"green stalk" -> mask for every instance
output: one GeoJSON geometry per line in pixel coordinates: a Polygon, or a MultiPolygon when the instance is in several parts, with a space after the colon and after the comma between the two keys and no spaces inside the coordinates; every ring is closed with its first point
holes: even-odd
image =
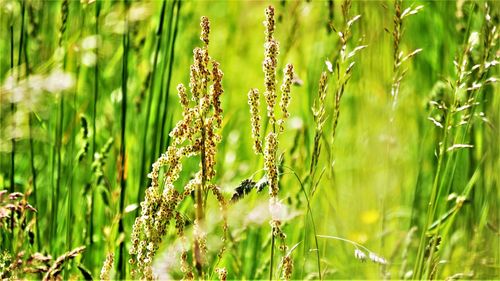
{"type": "MultiPolygon", "coordinates": [[[[122,92],[121,117],[121,133],[120,156],[120,200],[119,204],[120,216],[118,227],[118,231],[119,235],[125,232],[123,219],[126,190],[125,168],[126,162],[126,137],[125,139],[126,128],[127,95],[128,67],[129,40],[128,19],[126,15],[125,22],[127,29],[123,36],[123,42],[122,86],[121,84],[122,92]]],[[[118,279],[125,279],[126,275],[125,243],[122,241],[119,246],[118,265],[118,279]]],[[[128,0],[124,0],[126,10],[128,10],[129,4],[128,0]]]]}
{"type": "MultiPolygon", "coordinates": [[[[156,103],[156,108],[154,117],[153,128],[158,128],[158,123],[162,114],[164,107],[168,106],[168,95],[167,98],[167,103],[163,104],[163,95],[165,84],[164,82],[165,78],[167,57],[170,45],[171,39],[171,30],[174,13],[175,0],[170,10],[168,27],[168,32],[166,36],[166,42],[164,47],[164,51],[165,57],[161,66],[162,72],[161,71],[160,89],[158,95],[158,99],[156,103]]],[[[153,130],[151,139],[152,145],[151,143],[152,150],[150,156],[150,163],[154,162],[157,156],[159,150],[161,153],[161,142],[159,145],[158,138],[158,130],[153,130]],[[157,149],[157,146],[159,146],[158,150],[157,149]]]]}
{"type": "MultiPolygon", "coordinates": [[[[159,23],[158,28],[156,32],[156,50],[155,48],[153,67],[151,77],[150,89],[148,98],[145,123],[144,124],[142,139],[142,147],[140,173],[138,188],[137,201],[138,206],[142,200],[142,195],[144,192],[144,182],[146,174],[143,167],[146,167],[147,149],[148,146],[147,143],[148,138],[147,138],[150,119],[151,114],[152,102],[154,93],[156,72],[157,69],[158,59],[161,47],[163,31],[163,27],[166,7],[166,0],[163,0],[159,23]]],[[[136,209],[136,217],[138,216],[140,207],[136,209]]]]}
{"type": "MultiPolygon", "coordinates": [[[[33,113],[29,112],[29,138],[30,160],[30,166],[32,177],[33,192],[34,202],[33,200],[34,206],[38,206],[37,185],[37,172],[35,166],[34,159],[35,152],[34,154],[33,129],[33,113]]],[[[24,51],[25,69],[27,80],[31,71],[30,71],[28,55],[28,41],[29,37],[27,35],[25,40],[24,47],[23,45],[24,51]]],[[[37,248],[40,252],[41,248],[40,239],[39,218],[38,213],[35,213],[35,229],[36,227],[35,235],[36,235],[35,239],[37,244],[37,248]]]]}
{"type": "MultiPolygon", "coordinates": [[[[443,165],[447,151],[446,151],[448,143],[453,111],[455,110],[456,106],[458,91],[458,87],[462,82],[462,69],[459,70],[458,77],[459,77],[455,85],[453,95],[453,100],[450,108],[447,110],[445,120],[441,145],[439,149],[437,170],[433,182],[426,221],[422,230],[417,256],[417,261],[414,272],[417,275],[413,277],[421,280],[424,267],[424,255],[426,243],[426,233],[435,216],[437,208],[437,201],[443,187],[443,178],[444,174],[442,173],[443,165]]],[[[463,52],[461,62],[461,66],[466,57],[466,51],[463,52]]],[[[432,258],[432,254],[429,257],[429,263],[432,258]]],[[[426,272],[430,269],[427,267],[426,272]]],[[[434,243],[437,241],[434,238],[434,243]]]]}
{"type": "Polygon", "coordinates": [[[178,27],[180,15],[181,1],[174,1],[174,5],[176,6],[176,19],[174,24],[173,31],[172,40],[170,48],[170,55],[169,60],[167,81],[166,88],[166,97],[165,104],[163,112],[161,127],[160,133],[160,137],[159,150],[158,155],[164,150],[168,143],[169,136],[167,133],[167,144],[164,143],[165,129],[165,125],[167,122],[167,116],[169,99],[170,89],[172,74],[173,65],[174,61],[175,45],[178,31],[178,27]]]}
{"type": "MultiPolygon", "coordinates": [[[[306,199],[307,205],[307,212],[306,216],[309,215],[312,224],[313,230],[316,249],[316,254],[318,273],[319,279],[322,280],[321,269],[321,263],[320,259],[318,238],[317,236],[315,223],[310,204],[310,201],[303,183],[298,174],[292,169],[288,167],[287,167],[294,175],[299,183],[301,187],[301,191],[302,191],[306,199]]],[[[307,231],[306,233],[307,228],[305,228],[304,237],[305,238],[307,231]]]]}
{"type": "MultiPolygon", "coordinates": [[[[51,227],[51,241],[52,243],[55,236],[56,236],[57,228],[56,210],[57,210],[59,203],[59,197],[61,181],[62,165],[62,140],[63,136],[64,114],[64,95],[60,94],[59,101],[59,112],[55,131],[56,133],[56,144],[54,148],[55,150],[57,167],[56,169],[55,198],[52,202],[51,227]]],[[[59,34],[58,47],[63,48],[62,44],[64,35],[67,25],[67,20],[69,9],[69,0],[63,0],[61,4],[61,25],[59,30],[59,34]]],[[[66,54],[63,59],[63,69],[67,68],[66,67],[66,54]]],[[[51,245],[51,248],[54,248],[54,245],[51,245]]]]}
{"type": "Polygon", "coordinates": [[[271,233],[271,246],[270,263],[270,267],[269,280],[273,280],[273,274],[274,254],[275,242],[275,238],[273,233],[271,233]]]}
{"type": "MultiPolygon", "coordinates": [[[[206,133],[204,121],[205,118],[203,114],[201,117],[201,137],[202,135],[201,144],[201,163],[202,169],[201,184],[197,187],[195,192],[196,208],[196,220],[200,228],[203,228],[204,215],[203,202],[203,192],[205,188],[206,182],[206,169],[205,160],[206,153],[205,149],[206,133]]],[[[198,272],[199,278],[203,279],[203,269],[200,245],[199,244],[199,240],[195,236],[194,248],[195,262],[195,266],[198,272]]]]}
{"type": "MultiPolygon", "coordinates": [[[[96,62],[94,68],[94,91],[92,119],[92,157],[94,157],[96,150],[96,130],[97,108],[99,97],[99,46],[96,46],[95,53],[96,51],[96,62]]],[[[94,224],[95,192],[95,188],[93,185],[91,188],[91,197],[89,227],[89,238],[88,236],[89,245],[88,250],[89,262],[92,263],[93,246],[94,224]]],[[[99,19],[101,2],[97,0],[95,6],[95,26],[94,31],[96,36],[100,35],[99,34],[99,19]]]]}
{"type": "MultiPolygon", "coordinates": [[[[14,136],[12,136],[11,145],[12,145],[11,149],[10,178],[10,193],[14,192],[15,186],[15,150],[15,144],[16,144],[14,136]]],[[[10,27],[10,63],[11,71],[13,71],[14,67],[14,29],[13,20],[11,20],[10,27]]],[[[14,215],[11,215],[11,231],[12,237],[11,241],[13,240],[14,222],[14,215]]],[[[14,118],[15,108],[15,107],[14,103],[11,103],[10,111],[11,111],[12,118],[14,118]]]]}

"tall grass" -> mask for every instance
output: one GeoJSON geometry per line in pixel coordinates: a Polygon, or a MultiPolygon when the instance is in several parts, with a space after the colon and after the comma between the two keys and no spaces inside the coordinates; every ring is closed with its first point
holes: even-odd
{"type": "Polygon", "coordinates": [[[493,1],[320,1],[290,2],[160,1],[144,2],[3,0],[0,4],[0,133],[0,278],[15,279],[237,279],[437,279],[456,278],[493,279],[499,275],[498,134],[500,101],[498,93],[498,4],[493,1]]]}

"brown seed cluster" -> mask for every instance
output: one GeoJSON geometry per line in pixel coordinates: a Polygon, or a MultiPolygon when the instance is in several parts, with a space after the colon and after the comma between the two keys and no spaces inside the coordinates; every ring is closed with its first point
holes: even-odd
{"type": "Polygon", "coordinates": [[[264,153],[264,168],[266,172],[269,186],[269,193],[271,197],[276,197],[278,193],[279,189],[278,182],[278,174],[276,154],[278,145],[277,134],[271,131],[266,138],[266,145],[264,153]]]}
{"type": "Polygon", "coordinates": [[[293,260],[290,255],[287,255],[283,257],[281,261],[282,273],[282,279],[284,280],[288,280],[291,278],[293,270],[293,260]]]}
{"type": "MultiPolygon", "coordinates": [[[[285,70],[284,68],[284,73],[283,82],[281,88],[282,95],[281,96],[280,107],[282,111],[282,121],[286,120],[289,116],[288,108],[290,101],[290,96],[291,86],[294,74],[293,69],[293,65],[291,64],[287,64],[285,70]]],[[[284,131],[283,122],[281,122],[280,127],[280,131],[284,131]]]]}
{"type": "MultiPolygon", "coordinates": [[[[216,153],[216,147],[221,138],[217,131],[221,128],[222,120],[222,111],[220,99],[223,92],[222,83],[223,74],[218,63],[210,58],[208,51],[210,25],[207,17],[202,17],[200,26],[202,30],[200,38],[204,43],[204,47],[193,49],[194,61],[190,69],[190,99],[184,85],[180,84],[177,88],[182,110],[182,118],[170,132],[172,142],[165,153],[152,165],[152,169],[148,176],[151,180],[151,185],[146,191],[145,198],[141,205],[141,215],[135,221],[131,235],[132,245],[129,251],[133,278],[150,280],[155,278],[152,268],[153,259],[166,232],[170,222],[174,221],[178,236],[183,244],[180,256],[181,269],[186,279],[194,279],[193,270],[188,261],[188,247],[184,231],[185,221],[177,209],[180,203],[194,191],[201,192],[212,190],[224,211],[226,203],[224,198],[216,186],[208,183],[215,177],[216,153]],[[182,163],[183,159],[200,155],[200,171],[184,187],[182,192],[177,191],[175,184],[182,171],[182,163]],[[161,171],[163,171],[163,183],[159,180],[161,171]]],[[[203,264],[206,250],[206,235],[198,216],[194,224],[195,254],[197,262],[194,264],[197,268],[203,264]]],[[[194,205],[197,211],[203,206],[194,205]]],[[[228,226],[224,221],[224,230],[228,226]]]]}
{"type": "Polygon", "coordinates": [[[259,105],[260,107],[259,93],[258,89],[251,89],[248,94],[248,103],[250,106],[251,119],[252,131],[252,137],[254,141],[253,147],[254,153],[258,154],[262,153],[262,146],[260,132],[261,128],[260,127],[260,114],[259,105]]]}
{"type": "Polygon", "coordinates": [[[224,281],[226,281],[227,277],[227,270],[224,268],[217,268],[216,271],[218,275],[219,279],[219,280],[224,281]]]}
{"type": "Polygon", "coordinates": [[[110,280],[110,273],[113,266],[114,258],[114,252],[113,254],[112,252],[107,254],[105,261],[101,270],[100,276],[100,280],[110,280]]]}
{"type": "MultiPolygon", "coordinates": [[[[275,25],[274,12],[274,7],[270,6],[265,10],[266,18],[264,24],[266,28],[265,32],[265,36],[263,68],[265,85],[264,97],[267,105],[267,115],[271,130],[265,138],[264,143],[261,140],[261,117],[259,113],[260,99],[259,91],[252,88],[248,94],[248,103],[250,107],[252,132],[252,137],[254,141],[253,149],[256,154],[263,154],[264,158],[264,168],[269,189],[270,201],[270,209],[278,202],[279,184],[278,161],[277,156],[279,134],[284,132],[284,122],[290,116],[288,109],[291,97],[291,87],[294,76],[294,68],[292,64],[287,64],[284,70],[283,81],[280,88],[281,92],[281,97],[279,105],[281,112],[281,116],[278,120],[275,114],[275,108],[277,96],[276,83],[277,79],[276,71],[278,62],[279,48],[279,43],[274,37],[275,25]]],[[[286,252],[285,235],[281,229],[281,222],[279,218],[273,218],[271,222],[272,232],[273,237],[277,238],[281,243],[280,248],[284,257],[286,252]]],[[[288,266],[291,265],[291,257],[287,257],[287,267],[288,272],[285,276],[291,277],[292,267],[288,266]]]]}
{"type": "Polygon", "coordinates": [[[265,89],[264,95],[266,100],[267,106],[267,114],[270,119],[271,124],[274,124],[275,121],[274,110],[275,105],[277,96],[276,91],[276,78],[277,58],[279,54],[279,43],[275,40],[273,35],[275,26],[274,13],[274,8],[270,5],[266,10],[266,21],[263,23],[266,27],[266,41],[264,45],[265,49],[265,52],[263,64],[263,69],[265,76],[265,89]]]}

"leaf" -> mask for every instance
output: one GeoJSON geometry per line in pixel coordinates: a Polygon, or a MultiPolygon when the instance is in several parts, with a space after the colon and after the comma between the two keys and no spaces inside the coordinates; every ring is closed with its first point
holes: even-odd
{"type": "Polygon", "coordinates": [[[362,15],[358,15],[352,18],[352,19],[347,22],[347,26],[349,27],[353,24],[362,17],[360,16],[362,15]]]}
{"type": "Polygon", "coordinates": [[[89,270],[87,269],[82,265],[78,265],[77,267],[80,271],[80,272],[86,281],[87,280],[93,280],[93,278],[89,270]]]}

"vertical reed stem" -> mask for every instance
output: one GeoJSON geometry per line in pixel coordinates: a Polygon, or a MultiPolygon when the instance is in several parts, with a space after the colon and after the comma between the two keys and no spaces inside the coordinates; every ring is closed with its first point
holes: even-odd
{"type": "MultiPolygon", "coordinates": [[[[161,47],[165,14],[166,8],[166,0],[163,0],[162,5],[158,28],[156,32],[156,47],[154,55],[151,78],[150,89],[148,97],[146,115],[143,131],[142,138],[141,168],[138,187],[137,202],[138,206],[142,200],[142,195],[144,192],[144,182],[147,171],[146,173],[142,167],[146,167],[147,151],[148,131],[151,113],[152,103],[154,92],[155,86],[155,82],[158,59],[161,47]]],[[[136,218],[139,214],[140,208],[137,208],[136,213],[136,218]]]]}
{"type": "MultiPolygon", "coordinates": [[[[126,140],[125,136],[126,128],[127,95],[128,65],[129,39],[128,18],[126,15],[125,18],[126,30],[123,36],[123,49],[122,82],[121,89],[122,87],[121,121],[121,133],[120,156],[120,201],[119,205],[120,211],[120,216],[118,230],[119,235],[124,233],[124,229],[123,214],[125,201],[126,191],[125,164],[126,166],[126,140]]],[[[125,279],[126,275],[126,260],[124,256],[125,254],[125,244],[122,240],[119,247],[118,266],[118,279],[125,279]]],[[[128,0],[123,0],[127,11],[128,10],[129,4],[128,0]]]]}
{"type": "MultiPolygon", "coordinates": [[[[173,29],[172,42],[171,41],[168,69],[166,89],[166,97],[164,109],[162,119],[160,134],[159,153],[161,153],[167,145],[164,141],[165,131],[165,125],[167,122],[168,105],[170,89],[172,74],[174,60],[175,46],[178,30],[178,26],[180,14],[181,1],[173,1],[176,8],[176,18],[173,29]]],[[[169,137],[167,133],[167,141],[169,137]]]]}
{"type": "MultiPolygon", "coordinates": [[[[92,157],[94,157],[96,150],[96,130],[97,108],[99,96],[99,45],[96,45],[95,54],[96,52],[96,60],[94,68],[94,95],[92,121],[92,157]]],[[[93,245],[94,225],[94,218],[95,198],[94,185],[91,188],[91,203],[90,210],[89,231],[89,235],[88,239],[90,247],[88,247],[88,251],[89,261],[92,262],[93,245]]],[[[96,0],[95,7],[95,29],[94,27],[95,36],[99,36],[99,24],[100,6],[101,4],[99,0],[96,0]]]]}
{"type": "MultiPolygon", "coordinates": [[[[16,143],[15,140],[15,136],[12,136],[11,145],[11,158],[10,165],[10,193],[14,192],[15,186],[15,147],[16,143]]],[[[10,24],[10,67],[13,74],[14,67],[14,31],[13,18],[10,24]]],[[[15,107],[14,103],[10,100],[11,104],[10,109],[13,120],[15,120],[14,117],[15,111],[15,107]]],[[[14,221],[14,215],[11,215],[11,233],[13,239],[14,221]]]]}

